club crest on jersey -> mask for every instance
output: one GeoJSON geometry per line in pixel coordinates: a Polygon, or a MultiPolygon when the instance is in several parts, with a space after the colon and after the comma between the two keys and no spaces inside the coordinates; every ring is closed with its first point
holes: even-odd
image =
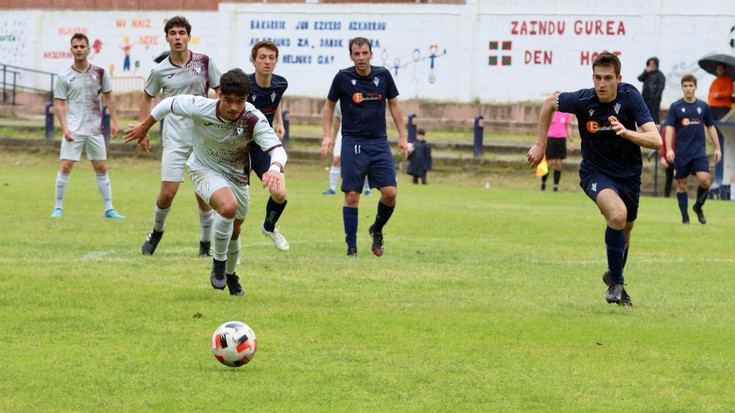
{"type": "Polygon", "coordinates": [[[618,103],[617,102],[614,106],[614,110],[616,114],[619,114],[619,109],[620,111],[621,105],[618,103]]]}
{"type": "Polygon", "coordinates": [[[593,115],[595,110],[593,109],[589,109],[589,116],[592,116],[593,115]]]}
{"type": "Polygon", "coordinates": [[[376,78],[373,78],[373,82],[377,88],[378,84],[379,86],[380,79],[378,77],[374,77],[376,78]]]}
{"type": "Polygon", "coordinates": [[[681,109],[682,113],[685,113],[686,111],[686,109],[682,107],[681,109]]]}
{"type": "Polygon", "coordinates": [[[93,74],[92,76],[91,74],[92,79],[96,81],[98,79],[98,75],[97,74],[93,74]]]}
{"type": "Polygon", "coordinates": [[[702,111],[701,107],[697,107],[697,113],[701,115],[702,111]]]}
{"type": "Polygon", "coordinates": [[[246,119],[243,116],[238,122],[236,129],[237,136],[238,138],[242,138],[246,135],[248,131],[246,119]]]}
{"type": "Polygon", "coordinates": [[[270,96],[271,97],[271,101],[274,102],[277,97],[277,95],[274,91],[270,96]]]}
{"type": "Polygon", "coordinates": [[[197,64],[194,69],[198,76],[199,75],[200,75],[202,70],[200,65],[197,64]]]}
{"type": "Polygon", "coordinates": [[[356,80],[354,79],[352,81],[351,79],[351,83],[353,84],[354,87],[356,84],[356,80]]]}
{"type": "Polygon", "coordinates": [[[251,95],[252,100],[253,104],[256,100],[257,96],[255,95],[251,95]]]}

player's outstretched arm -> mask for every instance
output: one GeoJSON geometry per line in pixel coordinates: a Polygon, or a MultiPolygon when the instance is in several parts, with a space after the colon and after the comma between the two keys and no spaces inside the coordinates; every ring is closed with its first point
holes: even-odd
{"type": "Polygon", "coordinates": [[[331,100],[327,99],[324,106],[322,115],[323,131],[323,139],[321,149],[321,154],[323,159],[326,159],[328,155],[330,150],[334,144],[335,137],[331,135],[331,130],[332,120],[334,113],[336,102],[331,100]]]}
{"type": "Polygon", "coordinates": [[[642,132],[634,131],[626,129],[624,125],[614,116],[610,116],[608,119],[610,122],[611,126],[617,135],[632,142],[641,147],[657,150],[662,146],[662,140],[659,132],[654,122],[651,121],[639,126],[642,132]]]}
{"type": "Polygon", "coordinates": [[[127,142],[135,141],[138,143],[142,142],[147,136],[147,134],[150,129],[157,121],[149,114],[144,121],[131,125],[127,128],[125,130],[124,142],[129,143],[127,142]]]}
{"type": "Polygon", "coordinates": [[[403,119],[402,110],[398,101],[398,98],[393,98],[388,100],[390,112],[399,134],[398,145],[399,152],[403,153],[404,159],[405,161],[408,156],[408,150],[407,137],[403,123],[403,119]]]}
{"type": "Polygon", "coordinates": [[[706,131],[714,147],[713,156],[715,163],[719,163],[722,158],[722,154],[718,136],[717,131],[714,125],[706,126],[706,131]]]}
{"type": "Polygon", "coordinates": [[[557,109],[557,100],[559,93],[555,93],[544,101],[541,109],[537,134],[537,141],[530,149],[527,155],[527,159],[532,169],[536,167],[544,158],[546,149],[548,131],[552,120],[553,114],[557,109]]]}

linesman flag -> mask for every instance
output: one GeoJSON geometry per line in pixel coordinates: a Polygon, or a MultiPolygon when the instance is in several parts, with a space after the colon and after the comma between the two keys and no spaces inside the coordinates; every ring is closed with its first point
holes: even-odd
{"type": "Polygon", "coordinates": [[[537,177],[546,175],[549,171],[546,156],[544,156],[542,160],[538,165],[536,169],[535,176],[538,176],[537,177]]]}

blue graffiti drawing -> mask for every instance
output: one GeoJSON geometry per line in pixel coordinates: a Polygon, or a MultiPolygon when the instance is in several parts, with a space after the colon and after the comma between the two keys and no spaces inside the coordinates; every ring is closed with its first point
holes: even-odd
{"type": "Polygon", "coordinates": [[[436,64],[436,59],[446,55],[447,53],[446,49],[443,49],[439,55],[439,46],[436,44],[432,44],[428,46],[429,54],[428,56],[422,56],[420,48],[413,49],[410,60],[401,66],[401,59],[397,57],[393,60],[393,64],[391,67],[387,62],[390,56],[386,48],[383,49],[381,53],[381,57],[384,67],[393,70],[394,76],[398,77],[399,69],[409,67],[407,66],[412,65],[412,71],[411,82],[418,82],[418,79],[416,75],[416,69],[419,63],[424,61],[429,60],[429,73],[428,80],[432,85],[436,80],[436,76],[434,71],[436,64]]]}

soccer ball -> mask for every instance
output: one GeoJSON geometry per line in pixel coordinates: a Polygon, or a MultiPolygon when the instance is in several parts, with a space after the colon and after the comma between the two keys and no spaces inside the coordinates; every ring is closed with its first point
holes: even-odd
{"type": "Polygon", "coordinates": [[[254,331],[247,325],[238,321],[229,321],[219,326],[215,331],[212,337],[212,349],[214,357],[223,364],[230,367],[239,367],[246,364],[252,360],[257,349],[257,341],[254,331]]]}

